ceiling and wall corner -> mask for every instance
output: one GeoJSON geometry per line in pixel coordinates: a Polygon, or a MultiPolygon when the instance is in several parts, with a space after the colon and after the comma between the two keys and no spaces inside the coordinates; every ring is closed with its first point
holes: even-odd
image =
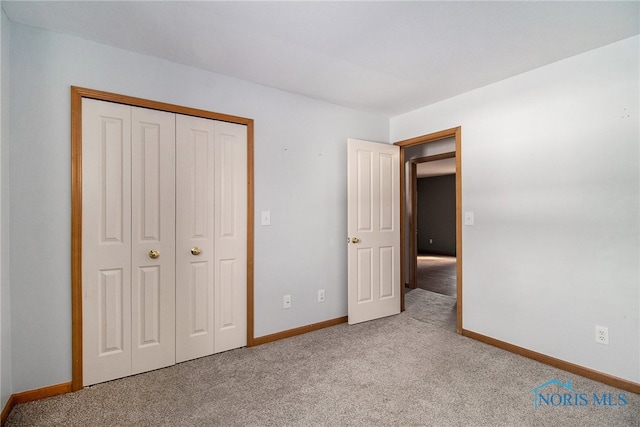
{"type": "MultiPolygon", "coordinates": [[[[504,2],[14,2],[1,1],[9,19],[2,22],[2,98],[11,87],[10,114],[2,108],[2,291],[11,287],[11,322],[6,322],[8,301],[2,293],[2,347],[9,341],[13,358],[1,357],[3,388],[9,375],[11,394],[71,380],[69,245],[70,231],[69,86],[74,85],[255,119],[255,211],[270,210],[271,227],[255,226],[255,313],[257,337],[346,315],[346,138],[391,142],[462,125],[464,202],[475,206],[477,226],[465,235],[465,251],[491,254],[510,247],[513,265],[506,279],[494,278],[473,261],[465,272],[465,320],[476,331],[604,371],[607,359],[616,362],[615,375],[639,382],[638,351],[638,309],[637,268],[637,221],[632,164],[638,160],[637,109],[628,86],[638,92],[638,2],[537,2],[513,4],[504,2]],[[618,266],[620,255],[628,266],[614,274],[620,293],[606,294],[607,281],[594,262],[576,277],[561,267],[564,255],[594,249],[589,236],[594,230],[609,249],[598,258],[618,266]],[[572,146],[585,165],[570,163],[572,180],[561,189],[565,198],[530,190],[541,163],[547,170],[558,163],[543,163],[538,156],[558,152],[566,158],[572,146]],[[543,229],[546,220],[556,236],[566,232],[557,226],[564,221],[573,235],[555,242],[565,249],[552,264],[553,280],[536,274],[545,246],[540,233],[529,233],[535,225],[543,229]],[[527,327],[522,316],[509,324],[493,323],[481,312],[487,302],[497,311],[525,308],[515,314],[531,314],[550,335],[516,333],[515,326],[527,327]],[[534,202],[542,194],[542,200],[579,207],[582,193],[590,210],[585,216],[557,218],[558,213],[534,202]],[[603,179],[610,175],[623,185],[610,194],[585,188],[586,166],[603,179]],[[592,345],[592,321],[610,326],[612,342],[610,357],[592,345]],[[613,143],[612,155],[601,156],[617,167],[595,165],[596,149],[576,145],[577,141],[595,142],[598,137],[613,143]],[[594,297],[623,309],[627,319],[613,318],[595,306],[594,297]],[[593,194],[609,197],[630,193],[627,199],[614,201],[611,209],[593,203],[593,194]],[[35,241],[44,254],[37,269],[28,261],[35,241]],[[612,345],[616,333],[632,344],[623,350],[612,345]],[[282,298],[293,293],[293,308],[282,311],[282,298]],[[326,303],[317,304],[317,289],[326,289],[326,303]],[[558,279],[576,286],[552,288],[558,279]],[[567,322],[565,326],[552,330],[555,321],[567,322]],[[528,207],[522,224],[520,204],[528,207]],[[585,105],[601,99],[598,107],[585,105]]],[[[585,261],[572,254],[568,261],[584,267],[585,261]]]]}
{"type": "Polygon", "coordinates": [[[445,175],[455,174],[455,158],[451,158],[449,159],[445,159],[433,161],[417,163],[416,167],[417,171],[416,174],[418,178],[424,178],[440,176],[445,175]]]}
{"type": "Polygon", "coordinates": [[[11,89],[20,95],[11,98],[12,124],[10,134],[12,167],[10,173],[11,223],[9,228],[11,249],[12,367],[14,393],[69,381],[71,356],[70,260],[70,106],[69,87],[74,85],[254,119],[255,211],[271,211],[271,226],[255,225],[254,276],[255,312],[255,338],[344,316],[346,312],[346,183],[346,139],[355,135],[364,139],[387,141],[389,137],[389,122],[383,115],[359,111],[164,60],[119,49],[78,38],[11,23],[11,89]],[[46,257],[40,257],[36,269],[30,260],[34,242],[46,257]],[[282,295],[293,295],[293,307],[287,310],[282,309],[282,295]],[[326,290],[326,303],[317,304],[317,289],[326,290]]]}
{"type": "Polygon", "coordinates": [[[488,1],[466,2],[437,1],[399,2],[391,1],[335,2],[220,2],[216,1],[142,2],[93,1],[89,2],[2,1],[2,7],[13,22],[45,29],[184,64],[333,103],[394,116],[638,34],[640,11],[638,2],[496,2],[488,1]]]}
{"type": "Polygon", "coordinates": [[[640,35],[612,44],[390,119],[392,140],[400,140],[450,127],[453,121],[462,127],[462,159],[463,211],[474,211],[475,225],[463,227],[463,327],[468,330],[639,384],[640,380],[640,35]],[[617,331],[618,344],[605,347],[593,341],[594,325],[604,325],[617,331]]]}

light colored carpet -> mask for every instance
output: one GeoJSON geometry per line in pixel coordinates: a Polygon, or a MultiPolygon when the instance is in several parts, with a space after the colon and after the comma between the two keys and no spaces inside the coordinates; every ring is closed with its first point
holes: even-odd
{"type": "Polygon", "coordinates": [[[405,288],[405,304],[406,314],[415,319],[424,322],[429,323],[437,327],[441,327],[449,331],[455,332],[457,319],[456,304],[456,297],[444,295],[437,293],[426,291],[419,288],[411,289],[405,288]]]}
{"type": "Polygon", "coordinates": [[[534,410],[532,389],[552,379],[571,382],[576,392],[591,395],[609,393],[616,396],[623,391],[544,365],[458,335],[441,323],[453,309],[440,301],[431,306],[447,311],[430,316],[420,301],[433,298],[427,291],[416,289],[407,294],[407,311],[399,315],[351,326],[344,324],[253,348],[244,348],[184,363],[168,368],[90,387],[78,392],[19,405],[10,414],[7,426],[579,426],[640,426],[640,396],[626,392],[626,406],[541,407],[534,410]]]}

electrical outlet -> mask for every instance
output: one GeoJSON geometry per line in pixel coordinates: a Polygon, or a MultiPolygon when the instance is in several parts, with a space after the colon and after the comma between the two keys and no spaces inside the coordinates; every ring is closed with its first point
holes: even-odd
{"type": "Polygon", "coordinates": [[[325,290],[318,290],[318,302],[321,303],[325,302],[325,290]]]}
{"type": "Polygon", "coordinates": [[[596,325],[595,328],[595,339],[596,343],[602,344],[605,345],[609,345],[609,336],[608,327],[600,326],[596,325]]]}
{"type": "Polygon", "coordinates": [[[284,297],[283,308],[287,309],[292,307],[292,299],[291,295],[285,295],[284,297]]]}

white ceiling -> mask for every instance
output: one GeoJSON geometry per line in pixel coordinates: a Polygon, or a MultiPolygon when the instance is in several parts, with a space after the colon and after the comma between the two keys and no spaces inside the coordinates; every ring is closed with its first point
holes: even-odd
{"type": "Polygon", "coordinates": [[[417,178],[425,178],[451,174],[455,174],[455,158],[450,158],[448,159],[444,159],[433,161],[418,163],[416,165],[416,174],[417,178]]]}
{"type": "Polygon", "coordinates": [[[86,1],[3,1],[2,6],[10,21],[71,35],[185,64],[342,105],[393,116],[640,33],[640,1],[573,2],[397,1],[312,2],[234,1],[86,1]]]}

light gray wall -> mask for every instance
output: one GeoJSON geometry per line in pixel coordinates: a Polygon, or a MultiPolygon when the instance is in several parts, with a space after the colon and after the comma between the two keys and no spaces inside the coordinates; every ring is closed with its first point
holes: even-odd
{"type": "Polygon", "coordinates": [[[9,207],[8,203],[9,187],[9,162],[8,150],[9,140],[9,47],[9,22],[4,12],[1,10],[0,23],[0,124],[1,131],[0,136],[0,411],[4,408],[13,391],[12,384],[11,353],[11,329],[10,306],[8,233],[9,235],[9,207]]]}
{"type": "Polygon", "coordinates": [[[11,27],[11,226],[10,247],[13,332],[13,392],[71,381],[70,192],[70,107],[69,86],[74,85],[246,117],[255,118],[255,333],[260,336],[343,316],[347,314],[346,259],[346,139],[350,137],[388,142],[389,123],[386,117],[345,108],[166,61],[12,23],[11,27]],[[260,227],[259,222],[261,210],[270,210],[272,226],[260,227]],[[283,294],[293,295],[293,308],[282,309],[283,294]],[[318,289],[326,289],[326,303],[316,303],[318,289]]]}
{"type": "Polygon", "coordinates": [[[450,255],[456,255],[456,221],[455,210],[456,206],[455,187],[455,175],[444,175],[435,177],[421,178],[417,179],[417,241],[418,253],[436,253],[450,255]]]}
{"type": "Polygon", "coordinates": [[[639,204],[640,186],[639,65],[640,37],[634,37],[520,75],[391,119],[391,140],[396,141],[461,125],[462,129],[462,210],[475,213],[475,226],[463,226],[463,328],[624,379],[640,383],[640,269],[639,204]],[[595,344],[595,324],[609,327],[610,346],[595,344]]]}
{"type": "MultiPolygon", "coordinates": [[[[1,315],[2,347],[12,349],[12,360],[3,355],[0,361],[3,400],[6,396],[5,379],[10,376],[10,393],[66,382],[71,379],[69,88],[75,85],[254,118],[256,122],[256,212],[272,210],[272,227],[256,227],[256,337],[346,315],[346,206],[345,141],[347,137],[389,141],[389,123],[384,117],[335,106],[173,63],[11,23],[2,20],[2,194],[1,315]],[[6,194],[7,140],[10,144],[10,307],[7,307],[6,194]],[[4,106],[9,75],[11,130],[6,139],[7,112],[4,106]],[[294,308],[282,310],[282,294],[293,293],[294,308]],[[315,303],[318,288],[327,289],[327,303],[315,303]],[[7,336],[9,308],[13,335],[7,336]],[[6,45],[10,37],[10,61],[6,61],[6,45]]],[[[464,229],[464,328],[636,382],[640,380],[639,206],[638,36],[391,119],[392,141],[463,125],[463,209],[476,211],[476,225],[464,229]],[[611,346],[597,346],[594,342],[594,324],[610,327],[611,346]]]]}

